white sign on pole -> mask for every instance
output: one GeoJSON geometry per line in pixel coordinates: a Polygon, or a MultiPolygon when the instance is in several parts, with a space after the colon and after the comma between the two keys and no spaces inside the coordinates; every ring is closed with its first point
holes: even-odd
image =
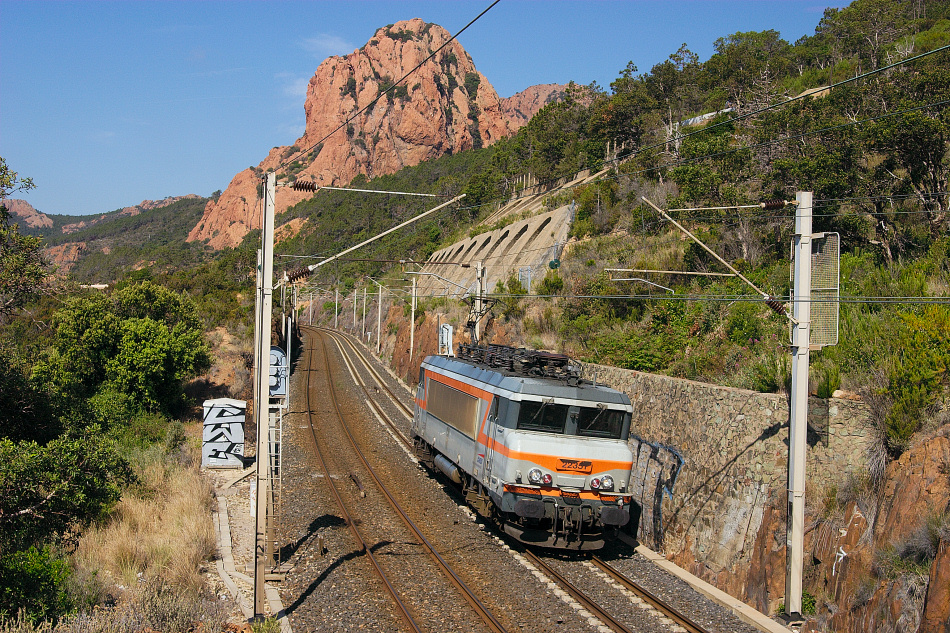
{"type": "Polygon", "coordinates": [[[454,356],[453,345],[453,327],[448,324],[442,324],[439,330],[439,350],[438,354],[444,356],[454,356]]]}

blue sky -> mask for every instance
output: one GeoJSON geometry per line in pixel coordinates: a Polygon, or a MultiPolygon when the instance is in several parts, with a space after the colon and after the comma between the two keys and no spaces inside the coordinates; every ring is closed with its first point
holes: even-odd
{"type": "MultiPolygon", "coordinates": [[[[187,1],[69,2],[0,0],[0,154],[21,177],[33,177],[37,188],[22,197],[45,213],[82,214],[105,212],[151,199],[224,189],[237,172],[261,161],[273,146],[290,144],[303,132],[305,85],[326,56],[350,53],[368,41],[378,27],[417,16],[455,33],[491,1],[379,2],[368,1],[264,2],[187,1]]],[[[630,59],[644,72],[686,43],[703,61],[712,54],[715,39],[739,31],[777,29],[788,42],[813,33],[826,4],[816,0],[529,1],[503,0],[458,38],[480,70],[504,98],[537,83],[596,82],[607,88],[630,59]]]]}

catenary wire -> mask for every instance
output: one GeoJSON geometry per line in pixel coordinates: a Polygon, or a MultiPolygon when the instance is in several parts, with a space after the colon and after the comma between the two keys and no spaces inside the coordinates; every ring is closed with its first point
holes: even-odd
{"type": "MultiPolygon", "coordinates": [[[[636,149],[624,155],[620,155],[610,161],[604,161],[618,163],[623,160],[636,156],[643,152],[702,133],[706,132],[719,126],[735,122],[766,111],[779,108],[813,95],[805,94],[731,119],[707,126],[701,129],[648,146],[636,149]]],[[[950,50],[950,44],[914,57],[899,61],[884,67],[830,85],[824,88],[829,90],[867,77],[920,59],[943,51],[950,50]]],[[[498,201],[495,200],[463,208],[469,209],[476,208],[498,201]]],[[[538,186],[558,180],[558,177],[538,183],[538,186]]],[[[619,176],[608,176],[599,180],[615,179],[619,176]]],[[[526,194],[513,199],[519,199],[530,196],[526,194]]]]}
{"type": "MultiPolygon", "coordinates": [[[[635,150],[624,156],[617,155],[617,161],[630,156],[637,155],[644,151],[667,145],[672,142],[676,142],[694,135],[703,133],[715,128],[742,120],[764,112],[779,108],[814,95],[810,94],[803,94],[779,103],[768,106],[721,122],[706,126],[701,129],[649,146],[635,150]]],[[[824,88],[828,90],[860,80],[885,71],[901,65],[907,64],[943,51],[950,50],[950,45],[946,45],[912,58],[908,58],[894,63],[830,85],[824,88]]]]}
{"type": "Polygon", "coordinates": [[[674,167],[703,160],[709,158],[714,158],[766,146],[832,131],[865,123],[869,123],[904,114],[948,104],[950,99],[925,105],[893,112],[878,116],[809,131],[798,134],[790,135],[754,144],[741,146],[724,151],[691,158],[681,159],[660,165],[624,174],[630,176],[658,170],[669,167],[674,167]]]}

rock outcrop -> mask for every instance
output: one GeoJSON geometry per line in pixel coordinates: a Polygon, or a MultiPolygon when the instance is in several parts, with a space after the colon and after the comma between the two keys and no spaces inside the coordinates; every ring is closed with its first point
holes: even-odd
{"type": "Polygon", "coordinates": [[[38,211],[30,205],[27,201],[19,199],[4,199],[2,204],[11,214],[17,218],[17,222],[33,228],[49,228],[53,226],[53,222],[50,217],[38,211]]]}
{"type": "Polygon", "coordinates": [[[49,261],[53,263],[57,270],[60,274],[68,272],[76,263],[85,251],[87,246],[86,242],[70,242],[65,244],[49,247],[44,249],[44,255],[49,261]]]}
{"type": "MultiPolygon", "coordinates": [[[[372,178],[443,155],[488,145],[517,131],[541,107],[564,91],[564,85],[536,86],[503,101],[460,44],[453,40],[387,95],[382,93],[452,37],[445,29],[417,18],[379,29],[367,44],[345,57],[333,56],[322,62],[309,82],[305,106],[306,132],[291,147],[275,147],[259,165],[238,173],[218,200],[209,202],[203,217],[189,235],[189,241],[202,240],[216,248],[234,245],[260,224],[259,186],[261,173],[275,169],[280,176],[312,180],[318,185],[335,186],[347,183],[360,173],[372,178]]],[[[310,195],[279,187],[275,204],[278,213],[310,195]]]]}
{"type": "Polygon", "coordinates": [[[503,113],[512,121],[520,126],[526,124],[541,108],[550,103],[559,100],[564,97],[566,86],[558,84],[539,84],[528,88],[512,96],[501,100],[501,108],[503,113]]]}
{"type": "MultiPolygon", "coordinates": [[[[920,633],[950,630],[950,550],[945,518],[950,512],[950,427],[945,427],[935,435],[918,443],[889,465],[879,491],[865,490],[840,508],[822,508],[816,503],[805,518],[809,527],[805,540],[806,564],[804,589],[817,599],[818,609],[801,631],[837,631],[844,633],[884,630],[906,630],[920,633]],[[919,571],[929,565],[929,579],[919,571]]],[[[775,493],[766,506],[749,569],[721,579],[720,586],[763,612],[774,612],[784,596],[785,536],[785,497],[775,493]]]]}

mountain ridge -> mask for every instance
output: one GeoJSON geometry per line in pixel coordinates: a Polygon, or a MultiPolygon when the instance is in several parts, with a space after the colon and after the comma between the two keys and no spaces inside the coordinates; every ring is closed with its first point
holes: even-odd
{"type": "MultiPolygon", "coordinates": [[[[360,174],[371,178],[447,154],[485,146],[516,132],[545,104],[560,97],[566,87],[555,84],[533,86],[507,99],[501,99],[486,77],[477,70],[470,55],[443,27],[415,18],[378,29],[366,45],[347,55],[329,57],[319,65],[308,85],[305,105],[306,131],[292,146],[274,147],[260,164],[237,173],[221,196],[207,204],[204,216],[187,237],[189,241],[203,241],[215,249],[238,244],[247,232],[259,227],[258,188],[262,172],[273,170],[286,179],[306,178],[326,186],[344,185],[360,174]],[[392,83],[420,64],[419,68],[403,86],[392,83]],[[439,55],[422,63],[436,49],[439,55]]],[[[279,213],[310,195],[279,187],[275,206],[279,213]]]]}

